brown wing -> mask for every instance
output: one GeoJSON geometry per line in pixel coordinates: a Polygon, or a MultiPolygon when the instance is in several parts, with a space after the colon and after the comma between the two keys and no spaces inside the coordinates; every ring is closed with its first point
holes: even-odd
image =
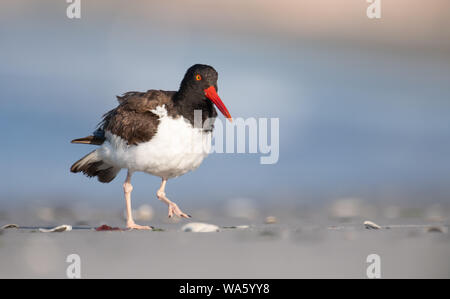
{"type": "Polygon", "coordinates": [[[113,134],[119,136],[131,145],[135,145],[139,143],[148,141],[156,134],[159,123],[159,117],[151,111],[157,107],[164,105],[170,115],[174,112],[172,98],[176,92],[156,90],[150,90],[146,92],[129,92],[118,98],[119,106],[105,114],[103,120],[100,124],[99,129],[105,132],[108,131],[113,134]]]}

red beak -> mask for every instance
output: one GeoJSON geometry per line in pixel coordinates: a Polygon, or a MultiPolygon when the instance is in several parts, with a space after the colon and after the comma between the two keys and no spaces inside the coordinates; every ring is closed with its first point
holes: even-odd
{"type": "Polygon", "coordinates": [[[210,86],[210,87],[204,90],[205,94],[206,97],[213,102],[225,117],[231,122],[232,120],[232,118],[229,112],[218,95],[214,86],[210,86]]]}

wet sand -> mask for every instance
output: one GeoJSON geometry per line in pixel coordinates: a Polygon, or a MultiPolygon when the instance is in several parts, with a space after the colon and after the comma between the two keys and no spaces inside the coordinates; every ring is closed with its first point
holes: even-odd
{"type": "MultiPolygon", "coordinates": [[[[208,221],[221,227],[220,232],[202,233],[183,232],[180,228],[189,221],[176,223],[154,220],[152,224],[158,231],[109,231],[97,232],[92,225],[74,226],[72,231],[56,233],[42,233],[37,230],[40,226],[2,230],[0,234],[0,278],[65,278],[68,265],[66,259],[69,254],[78,254],[81,259],[81,278],[366,278],[367,256],[374,253],[381,257],[381,278],[450,278],[450,244],[449,225],[445,222],[436,223],[420,219],[370,219],[385,228],[378,230],[369,230],[364,227],[362,219],[353,219],[345,222],[328,219],[310,219],[303,220],[292,217],[276,217],[276,223],[266,224],[262,219],[252,220],[221,217],[208,221]],[[243,228],[232,228],[238,225],[249,225],[243,228]]],[[[109,226],[124,226],[120,218],[111,216],[109,226]]]]}

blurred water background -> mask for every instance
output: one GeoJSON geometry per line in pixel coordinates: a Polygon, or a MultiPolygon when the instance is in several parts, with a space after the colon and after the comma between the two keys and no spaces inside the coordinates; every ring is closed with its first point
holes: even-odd
{"type": "MultiPolygon", "coordinates": [[[[450,125],[450,3],[446,0],[399,0],[382,2],[382,19],[368,19],[366,15],[367,2],[360,0],[332,1],[323,0],[177,1],[82,1],[82,16],[79,21],[66,18],[66,1],[14,1],[1,1],[0,8],[0,173],[0,213],[19,208],[81,206],[88,207],[123,209],[122,188],[124,171],[109,185],[69,172],[69,166],[92,148],[69,144],[71,139],[88,135],[94,130],[102,114],[116,105],[115,95],[132,90],[162,89],[175,90],[188,67],[196,63],[210,64],[219,71],[219,94],[234,117],[278,117],[280,121],[280,158],[276,165],[261,165],[256,154],[212,154],[197,171],[168,182],[168,196],[185,208],[205,202],[217,208],[245,197],[244,204],[278,206],[311,206],[344,202],[344,215],[355,205],[345,206],[348,202],[367,202],[373,205],[427,205],[438,211],[450,203],[450,125]]],[[[134,179],[133,205],[150,204],[165,209],[154,196],[161,180],[145,174],[135,174],[134,179]]]]}

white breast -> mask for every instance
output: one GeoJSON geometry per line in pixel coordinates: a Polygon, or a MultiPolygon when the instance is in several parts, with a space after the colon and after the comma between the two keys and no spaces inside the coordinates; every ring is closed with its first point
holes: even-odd
{"type": "Polygon", "coordinates": [[[150,141],[136,145],[128,145],[125,140],[109,132],[105,132],[107,141],[98,150],[99,156],[107,163],[117,167],[129,169],[131,171],[140,171],[149,173],[164,178],[170,178],[179,176],[197,168],[210,151],[212,134],[211,132],[206,132],[201,129],[193,127],[188,121],[181,117],[175,119],[168,116],[164,106],[152,111],[160,117],[160,122],[157,132],[150,141]]]}

